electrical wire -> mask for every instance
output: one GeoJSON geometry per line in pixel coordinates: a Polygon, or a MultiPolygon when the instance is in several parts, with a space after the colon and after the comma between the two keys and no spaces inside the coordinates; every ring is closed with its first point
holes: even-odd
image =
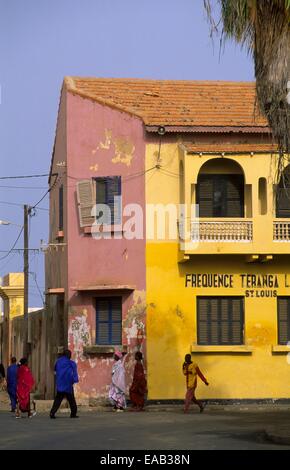
{"type": "MultiPolygon", "coordinates": [[[[0,180],[15,179],[24,179],[33,178],[46,177],[50,175],[48,174],[40,174],[36,175],[30,175],[12,176],[8,176],[0,177],[0,180]]],[[[54,173],[53,175],[55,175],[54,173]]]]}
{"type": "MultiPolygon", "coordinates": [[[[23,209],[24,204],[16,203],[14,203],[6,201],[0,201],[0,204],[3,204],[8,205],[21,207],[23,209]]],[[[38,210],[49,211],[49,210],[50,209],[46,208],[37,207],[38,210]]]]}
{"type": "MultiPolygon", "coordinates": [[[[130,174],[123,177],[122,178],[122,183],[133,178],[142,176],[151,171],[155,169],[156,169],[156,165],[146,170],[142,170],[142,171],[130,174]]],[[[81,181],[85,178],[81,178],[70,175],[67,175],[67,178],[78,181],[81,181]]]]}
{"type": "Polygon", "coordinates": [[[43,303],[44,305],[44,298],[42,294],[39,286],[37,280],[37,276],[35,272],[29,272],[29,273],[33,278],[35,283],[40,297],[41,297],[43,303]]]}
{"type": "Polygon", "coordinates": [[[42,190],[47,188],[43,186],[44,187],[35,187],[19,186],[4,185],[0,185],[0,188],[11,189],[19,189],[36,190],[42,190]]]}
{"type": "Polygon", "coordinates": [[[0,276],[4,275],[3,272],[6,266],[8,266],[8,264],[10,264],[13,259],[14,257],[15,259],[15,257],[17,253],[15,251],[12,256],[12,257],[10,257],[6,262],[5,261],[3,265],[1,265],[1,269],[2,275],[0,276]]]}
{"type": "Polygon", "coordinates": [[[44,199],[49,193],[50,192],[51,192],[56,184],[56,183],[58,179],[58,174],[54,174],[55,178],[55,180],[51,187],[48,188],[48,189],[39,201],[31,207],[30,206],[30,210],[35,209],[44,199]]]}
{"type": "Polygon", "coordinates": [[[58,175],[56,175],[53,185],[49,188],[48,189],[44,194],[40,200],[39,198],[39,201],[35,204],[33,205],[35,206],[30,207],[30,211],[31,209],[35,209],[43,200],[48,194],[49,193],[53,190],[54,186],[55,186],[57,181],[58,175]]]}
{"type": "Polygon", "coordinates": [[[8,257],[15,247],[24,229],[24,227],[23,225],[13,245],[10,249],[7,254],[0,258],[0,261],[8,257]]]}

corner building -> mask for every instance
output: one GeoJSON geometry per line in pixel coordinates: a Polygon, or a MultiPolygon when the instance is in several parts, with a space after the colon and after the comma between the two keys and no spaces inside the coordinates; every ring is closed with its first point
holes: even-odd
{"type": "MultiPolygon", "coordinates": [[[[181,368],[185,353],[190,352],[210,383],[209,388],[200,383],[198,395],[203,398],[225,400],[288,398],[288,342],[290,338],[290,269],[289,265],[290,219],[290,182],[286,156],[279,154],[265,119],[256,109],[255,84],[251,83],[101,79],[68,77],[64,80],[51,172],[51,248],[47,254],[47,301],[51,308],[58,308],[63,319],[63,344],[71,347],[80,369],[79,397],[106,397],[112,363],[111,353],[116,344],[129,352],[127,364],[128,382],[132,373],[134,350],[141,349],[144,353],[150,399],[183,399],[185,386],[181,368]],[[95,240],[91,233],[95,220],[92,209],[96,201],[110,204],[114,195],[121,196],[123,206],[137,203],[143,210],[144,239],[127,240],[122,230],[119,239],[95,240]],[[159,204],[167,214],[164,218],[165,238],[153,224],[152,208],[159,204]],[[171,228],[176,226],[185,237],[170,237],[171,228]],[[182,209],[170,215],[169,205],[182,209]]],[[[115,209],[109,233],[116,233],[129,217],[115,209]]]]}

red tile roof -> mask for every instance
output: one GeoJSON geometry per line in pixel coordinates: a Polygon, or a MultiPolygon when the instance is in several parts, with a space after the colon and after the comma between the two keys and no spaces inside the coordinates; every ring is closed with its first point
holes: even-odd
{"type": "Polygon", "coordinates": [[[220,153],[218,154],[225,153],[231,154],[236,153],[278,153],[278,146],[273,143],[215,143],[210,144],[206,143],[184,143],[180,145],[185,148],[188,153],[208,153],[206,154],[214,153],[212,154],[220,153]]]}
{"type": "Polygon", "coordinates": [[[267,120],[259,113],[256,104],[255,82],[187,81],[99,78],[66,77],[64,83],[68,91],[140,117],[146,126],[154,126],[197,127],[210,127],[253,128],[254,133],[256,128],[268,130],[267,120]]]}

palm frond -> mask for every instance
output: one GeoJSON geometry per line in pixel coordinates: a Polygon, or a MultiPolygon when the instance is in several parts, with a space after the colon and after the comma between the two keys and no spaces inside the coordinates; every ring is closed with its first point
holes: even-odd
{"type": "MultiPolygon", "coordinates": [[[[220,13],[222,26],[221,39],[233,39],[247,48],[252,52],[255,64],[256,86],[259,105],[261,110],[267,118],[273,134],[279,145],[280,151],[290,154],[290,108],[287,98],[287,85],[290,79],[290,0],[217,0],[220,7],[220,13]]],[[[215,24],[213,14],[214,5],[213,0],[204,0],[206,12],[211,24],[215,24]]]]}

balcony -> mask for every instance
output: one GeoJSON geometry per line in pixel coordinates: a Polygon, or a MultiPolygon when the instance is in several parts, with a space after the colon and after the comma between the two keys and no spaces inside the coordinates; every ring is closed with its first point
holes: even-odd
{"type": "Polygon", "coordinates": [[[220,242],[225,243],[249,243],[253,241],[253,221],[243,219],[239,220],[235,220],[223,221],[198,219],[198,221],[191,222],[191,241],[196,242],[209,243],[213,242],[218,243],[220,242]]]}
{"type": "Polygon", "coordinates": [[[289,250],[290,236],[290,219],[274,219],[270,217],[257,216],[252,219],[240,218],[231,219],[227,218],[203,218],[192,220],[186,224],[187,228],[187,236],[183,237],[183,224],[179,222],[180,238],[180,248],[181,260],[187,255],[233,254],[250,256],[254,260],[262,259],[276,255],[290,254],[289,250]]]}

